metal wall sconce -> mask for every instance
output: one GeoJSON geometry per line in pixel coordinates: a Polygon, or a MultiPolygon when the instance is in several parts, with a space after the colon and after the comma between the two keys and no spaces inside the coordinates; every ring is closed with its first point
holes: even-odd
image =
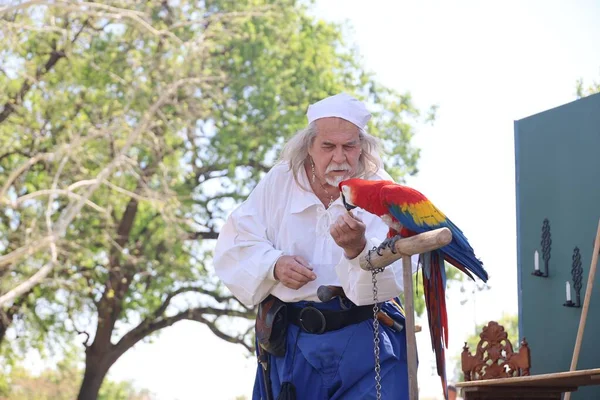
{"type": "Polygon", "coordinates": [[[583,269],[582,267],[580,251],[578,247],[575,247],[572,258],[573,262],[572,263],[571,272],[576,298],[576,302],[573,302],[571,298],[570,283],[568,280],[566,283],[566,301],[563,305],[567,307],[581,308],[581,302],[580,293],[582,286],[582,277],[583,269]]]}
{"type": "Polygon", "coordinates": [[[542,272],[539,267],[539,254],[537,250],[535,251],[534,256],[534,270],[532,273],[532,275],[540,277],[548,277],[549,275],[548,269],[551,250],[551,246],[552,242],[551,237],[549,220],[546,217],[543,222],[542,231],[541,245],[542,249],[542,257],[544,261],[544,271],[542,272]]]}

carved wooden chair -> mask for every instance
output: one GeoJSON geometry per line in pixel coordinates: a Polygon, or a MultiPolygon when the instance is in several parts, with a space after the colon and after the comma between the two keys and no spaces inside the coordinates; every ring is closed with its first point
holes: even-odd
{"type": "Polygon", "coordinates": [[[487,326],[485,326],[480,334],[481,339],[478,344],[474,355],[470,353],[466,341],[461,356],[461,363],[465,381],[471,381],[488,379],[505,378],[530,375],[530,350],[524,337],[522,341],[518,352],[513,352],[513,347],[503,326],[494,321],[490,321],[487,326]]]}

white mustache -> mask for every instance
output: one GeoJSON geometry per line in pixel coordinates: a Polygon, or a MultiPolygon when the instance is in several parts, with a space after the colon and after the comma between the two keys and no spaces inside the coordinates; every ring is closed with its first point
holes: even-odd
{"type": "Polygon", "coordinates": [[[334,163],[332,163],[328,165],[328,166],[325,173],[328,173],[332,171],[337,170],[349,171],[351,170],[351,166],[347,163],[340,164],[334,163]]]}

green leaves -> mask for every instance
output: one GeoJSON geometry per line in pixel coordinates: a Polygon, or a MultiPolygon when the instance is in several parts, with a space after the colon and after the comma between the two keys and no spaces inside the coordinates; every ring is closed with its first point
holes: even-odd
{"type": "Polygon", "coordinates": [[[579,79],[576,84],[576,92],[577,98],[581,98],[587,96],[597,93],[600,93],[600,82],[593,82],[585,88],[584,84],[583,79],[579,79]]]}

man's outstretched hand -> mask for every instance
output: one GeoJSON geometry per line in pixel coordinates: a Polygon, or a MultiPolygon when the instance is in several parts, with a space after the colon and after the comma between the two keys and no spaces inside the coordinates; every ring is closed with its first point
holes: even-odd
{"type": "Polygon", "coordinates": [[[366,226],[359,218],[349,212],[341,215],[331,227],[330,229],[330,233],[335,242],[343,249],[347,258],[352,259],[358,256],[364,248],[366,244],[366,240],[365,236],[366,226]]]}

